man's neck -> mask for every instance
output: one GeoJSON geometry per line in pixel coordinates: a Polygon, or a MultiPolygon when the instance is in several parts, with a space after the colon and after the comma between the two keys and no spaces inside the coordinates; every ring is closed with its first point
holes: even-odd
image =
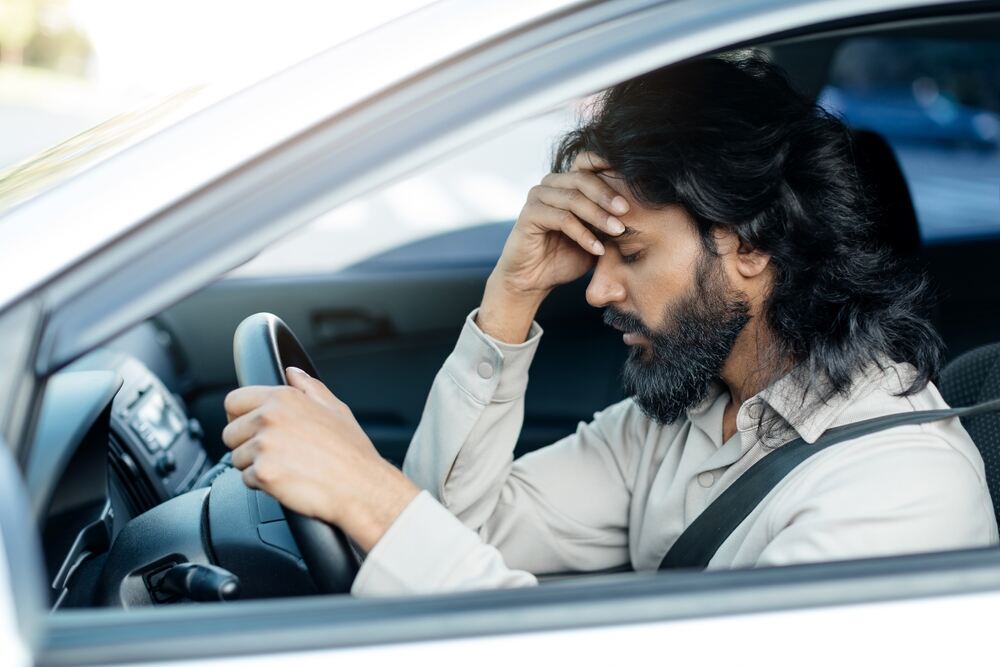
{"type": "Polygon", "coordinates": [[[738,337],[722,369],[721,380],[728,388],[730,399],[723,416],[723,442],[728,441],[737,431],[737,415],[743,403],[764,389],[791,369],[792,365],[791,360],[786,358],[774,358],[773,352],[774,348],[772,339],[764,329],[761,318],[753,317],[738,337]]]}

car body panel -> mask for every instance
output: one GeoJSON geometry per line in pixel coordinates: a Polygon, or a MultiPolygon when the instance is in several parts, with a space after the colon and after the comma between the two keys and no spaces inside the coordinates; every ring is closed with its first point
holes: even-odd
{"type": "MultiPolygon", "coordinates": [[[[770,665],[827,665],[839,667],[846,664],[985,664],[982,641],[993,633],[993,618],[1000,603],[1000,593],[969,596],[767,613],[718,619],[590,628],[554,632],[491,636],[301,653],[293,655],[296,666],[327,665],[334,659],[338,665],[465,664],[473,655],[479,665],[510,665],[529,660],[533,663],[559,662],[578,665],[641,664],[661,659],[681,664],[747,664],[749,656],[755,656],[770,665]]],[[[207,662],[167,662],[163,665],[288,665],[289,654],[262,655],[207,662]]]]}
{"type": "MultiPolygon", "coordinates": [[[[743,636],[739,626],[753,615],[794,615],[822,605],[832,611],[831,627],[805,624],[802,638],[825,650],[833,635],[850,638],[850,631],[840,634],[839,627],[853,628],[852,610],[870,605],[886,613],[928,600],[931,613],[936,600],[995,597],[1000,591],[1000,551],[991,548],[971,551],[734,571],[613,574],[516,590],[494,590],[400,598],[350,599],[339,596],[150,609],[127,612],[68,611],[52,616],[40,656],[43,665],[132,663],[154,657],[163,660],[300,654],[321,651],[332,657],[346,651],[391,646],[438,645],[457,640],[481,641],[491,634],[515,648],[519,637],[548,637],[550,649],[568,658],[576,654],[567,640],[611,625],[643,627],[659,646],[661,637],[672,635],[671,627],[715,626],[722,637],[743,636]]],[[[700,641],[692,646],[678,632],[675,648],[686,660],[707,648],[700,641]]],[[[745,644],[747,655],[771,654],[769,643],[745,644]]],[[[888,632],[895,631],[891,617],[883,620],[888,632]]]]}

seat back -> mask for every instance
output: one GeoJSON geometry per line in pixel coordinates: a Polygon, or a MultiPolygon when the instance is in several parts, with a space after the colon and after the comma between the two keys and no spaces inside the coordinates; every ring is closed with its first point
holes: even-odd
{"type": "MultiPolygon", "coordinates": [[[[961,407],[1000,397],[1000,342],[970,350],[949,362],[940,375],[938,386],[943,397],[953,407],[961,407]]],[[[986,478],[996,516],[1000,519],[1000,435],[1000,413],[993,412],[960,419],[981,453],[985,466],[986,478]]]]}

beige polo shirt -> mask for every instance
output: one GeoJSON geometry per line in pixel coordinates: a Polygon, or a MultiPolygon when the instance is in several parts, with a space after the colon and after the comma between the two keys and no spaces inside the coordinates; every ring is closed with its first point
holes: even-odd
{"type": "MultiPolygon", "coordinates": [[[[684,529],[749,466],[785,442],[799,436],[811,443],[830,427],[897,412],[948,407],[933,384],[912,396],[896,397],[914,371],[911,365],[887,363],[884,369],[874,367],[856,379],[849,395],[817,405],[815,387],[805,393],[806,415],[796,417],[807,378],[794,371],[740,406],[735,436],[722,442],[722,421],[729,394],[720,383],[706,400],[671,425],[659,425],[644,416],[631,399],[611,405],[556,443],[514,460],[512,455],[522,423],[529,367],[543,331],[535,322],[525,343],[513,345],[494,340],[476,327],[474,310],[467,318],[455,349],[436,377],[402,469],[423,491],[408,505],[365,559],[351,591],[357,595],[392,595],[531,585],[537,574],[597,570],[630,564],[635,570],[653,570],[684,529]],[[756,427],[761,414],[779,427],[762,441],[756,427]]],[[[998,544],[998,533],[980,454],[957,418],[932,423],[898,427],[838,444],[810,458],[775,487],[719,549],[709,568],[739,568],[955,549],[998,544]]]]}

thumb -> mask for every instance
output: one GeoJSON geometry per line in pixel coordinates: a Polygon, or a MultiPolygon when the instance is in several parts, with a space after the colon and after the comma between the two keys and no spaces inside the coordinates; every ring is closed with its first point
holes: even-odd
{"type": "Polygon", "coordinates": [[[289,385],[302,391],[312,398],[326,402],[330,400],[333,396],[329,390],[322,382],[317,379],[312,377],[303,370],[293,366],[286,367],[286,377],[289,385]]]}

